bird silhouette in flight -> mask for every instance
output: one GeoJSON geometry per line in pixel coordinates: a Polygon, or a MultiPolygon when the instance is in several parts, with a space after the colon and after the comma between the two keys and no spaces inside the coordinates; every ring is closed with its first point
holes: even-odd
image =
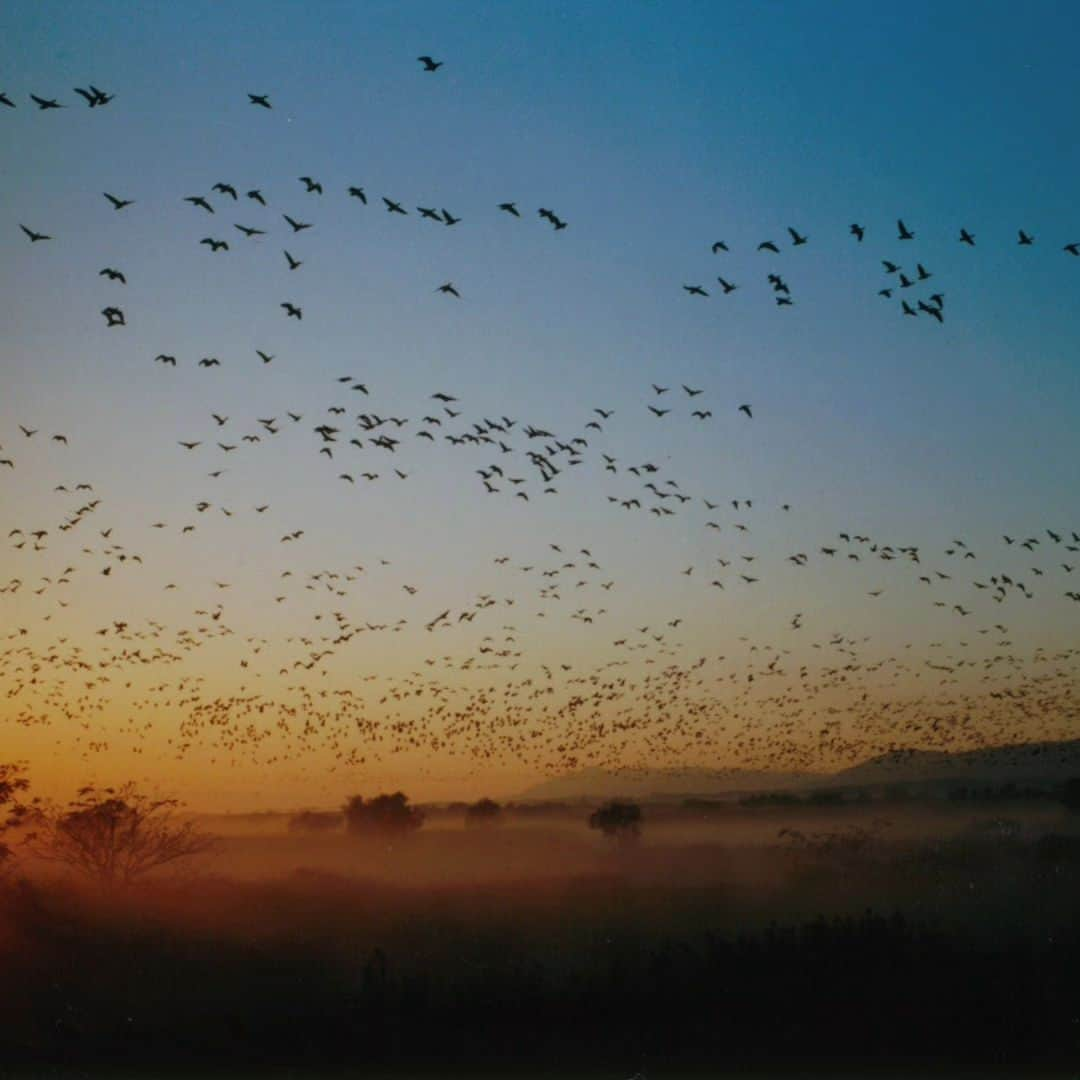
{"type": "Polygon", "coordinates": [[[285,309],[288,317],[293,317],[299,320],[302,320],[302,309],[299,307],[289,302],[284,302],[279,305],[284,309],[285,309]]]}
{"type": "Polygon", "coordinates": [[[215,213],[211,204],[202,196],[186,196],[184,200],[205,210],[210,213],[215,213]]]}
{"type": "Polygon", "coordinates": [[[779,249],[775,243],[771,241],[766,241],[759,244],[757,248],[758,251],[768,251],[774,253],[779,253],[779,249]]]}
{"type": "Polygon", "coordinates": [[[682,388],[687,395],[692,398],[703,393],[703,389],[694,389],[684,384],[681,384],[682,388]]]}
{"type": "Polygon", "coordinates": [[[520,218],[520,214],[514,202],[505,202],[498,205],[498,209],[520,218]]]}
{"type": "Polygon", "coordinates": [[[260,229],[253,227],[248,227],[240,224],[234,223],[234,227],[249,238],[259,235],[265,235],[265,230],[260,229]]]}
{"type": "Polygon", "coordinates": [[[712,414],[710,410],[694,410],[691,415],[701,420],[704,420],[712,417],[712,414]]]}
{"type": "Polygon", "coordinates": [[[906,227],[902,219],[897,219],[898,238],[901,240],[910,240],[915,238],[915,234],[906,227]]]}
{"type": "Polygon", "coordinates": [[[311,223],[305,223],[296,221],[287,214],[282,214],[283,218],[290,225],[294,232],[298,232],[312,227],[311,223]]]}
{"type": "Polygon", "coordinates": [[[808,240],[808,237],[804,235],[800,235],[794,228],[788,226],[787,230],[792,240],[793,246],[800,246],[806,244],[808,240]]]}
{"type": "Polygon", "coordinates": [[[354,186],[350,186],[348,189],[348,195],[359,199],[363,204],[367,205],[367,198],[363,188],[354,186]]]}
{"type": "Polygon", "coordinates": [[[257,202],[264,207],[267,205],[263,196],[259,189],[254,189],[247,191],[245,196],[257,202]]]}
{"type": "Polygon", "coordinates": [[[408,213],[400,204],[395,202],[384,196],[381,198],[386,206],[388,212],[393,213],[398,213],[404,215],[408,213]]]}
{"type": "Polygon", "coordinates": [[[417,207],[418,212],[426,219],[434,220],[441,223],[442,219],[438,211],[433,208],[417,207]]]}
{"type": "Polygon", "coordinates": [[[164,365],[176,367],[177,362],[175,356],[163,354],[158,354],[155,358],[155,362],[159,362],[164,365]]]}
{"type": "Polygon", "coordinates": [[[88,89],[76,87],[74,91],[86,100],[89,107],[92,108],[106,105],[112,100],[115,95],[105,93],[91,84],[88,89]]]}
{"type": "Polygon", "coordinates": [[[105,191],[103,195],[113,206],[117,211],[133,204],[135,200],[127,199],[121,199],[105,191]]]}
{"type": "Polygon", "coordinates": [[[198,362],[201,367],[209,368],[215,366],[221,366],[220,360],[213,357],[204,357],[198,362]]]}
{"type": "Polygon", "coordinates": [[[44,99],[30,93],[30,98],[38,105],[40,110],[58,109],[64,107],[54,99],[44,99]]]}
{"type": "Polygon", "coordinates": [[[425,55],[417,58],[419,62],[423,65],[423,70],[430,72],[434,72],[443,65],[443,61],[436,61],[430,56],[425,55]]]}
{"type": "Polygon", "coordinates": [[[202,245],[208,245],[211,249],[212,253],[216,253],[220,250],[229,250],[229,246],[227,242],[223,240],[216,240],[207,236],[198,242],[202,245]]]}
{"type": "Polygon", "coordinates": [[[1080,257],[1080,243],[1076,242],[1067,244],[1063,248],[1062,250],[1072,255],[1080,257]]]}
{"type": "Polygon", "coordinates": [[[1032,246],[1035,238],[1028,234],[1021,228],[1018,232],[1018,245],[1023,246],[1032,246]]]}
{"type": "Polygon", "coordinates": [[[684,284],[682,287],[689,295],[693,295],[706,297],[710,294],[699,285],[688,285],[684,284]]]}
{"type": "Polygon", "coordinates": [[[727,252],[729,249],[725,241],[716,241],[711,246],[711,250],[713,254],[717,254],[721,252],[727,252]]]}
{"type": "Polygon", "coordinates": [[[248,93],[249,101],[252,105],[256,105],[268,109],[272,108],[268,95],[259,95],[248,93]]]}
{"type": "Polygon", "coordinates": [[[232,185],[222,182],[218,182],[213,185],[212,190],[216,191],[222,194],[226,194],[232,197],[234,201],[238,199],[238,196],[236,190],[232,185]]]}
{"type": "Polygon", "coordinates": [[[265,365],[269,363],[274,359],[274,356],[266,353],[261,350],[255,349],[256,353],[265,365]]]}
{"type": "Polygon", "coordinates": [[[311,177],[305,176],[299,178],[300,182],[304,183],[308,193],[314,193],[323,194],[323,188],[321,183],[314,181],[311,177]]]}
{"type": "Polygon", "coordinates": [[[126,321],[123,312],[117,307],[111,306],[103,309],[101,313],[107,320],[107,327],[122,326],[126,325],[126,321]]]}
{"type": "Polygon", "coordinates": [[[861,243],[863,241],[865,234],[865,228],[861,225],[854,223],[850,225],[849,230],[851,235],[855,236],[856,240],[861,243]]]}
{"type": "Polygon", "coordinates": [[[960,232],[959,241],[973,247],[975,244],[975,239],[974,235],[964,228],[960,228],[960,232]]]}
{"type": "Polygon", "coordinates": [[[435,291],[450,295],[460,299],[460,295],[454,286],[451,282],[446,282],[435,291]]]}
{"type": "Polygon", "coordinates": [[[455,217],[448,212],[444,207],[441,212],[444,223],[448,226],[454,225],[458,223],[462,220],[460,217],[455,217]]]}
{"type": "Polygon", "coordinates": [[[743,404],[738,407],[738,411],[745,413],[748,418],[752,419],[752,410],[750,404],[743,404]]]}
{"type": "Polygon", "coordinates": [[[283,249],[283,252],[287,260],[290,270],[294,270],[302,265],[302,260],[295,259],[288,251],[283,249]]]}
{"type": "Polygon", "coordinates": [[[123,273],[118,270],[108,267],[106,267],[99,271],[99,276],[104,276],[114,281],[118,281],[123,284],[126,284],[126,279],[123,273]]]}
{"type": "Polygon", "coordinates": [[[20,224],[20,228],[32,243],[37,241],[52,240],[51,236],[33,231],[24,225],[20,224]]]}
{"type": "Polygon", "coordinates": [[[648,409],[659,418],[661,418],[672,410],[669,409],[659,409],[651,405],[647,405],[648,409]]]}

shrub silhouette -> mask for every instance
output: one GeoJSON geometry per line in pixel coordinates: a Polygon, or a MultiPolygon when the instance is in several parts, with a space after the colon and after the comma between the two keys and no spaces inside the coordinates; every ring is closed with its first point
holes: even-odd
{"type": "Polygon", "coordinates": [[[1074,777],[1069,779],[1065,782],[1062,797],[1062,802],[1068,810],[1075,812],[1080,812],[1080,777],[1074,777]]]}
{"type": "Polygon", "coordinates": [[[640,836],[642,820],[642,812],[639,804],[614,800],[604,805],[592,813],[588,820],[589,827],[600,830],[604,835],[620,844],[628,844],[636,842],[640,836]]]}
{"type": "Polygon", "coordinates": [[[353,835],[406,835],[421,827],[424,819],[423,812],[408,805],[408,797],[399,791],[392,794],[381,794],[367,801],[360,795],[350,797],[343,810],[347,832],[353,835]]]}
{"type": "Polygon", "coordinates": [[[216,844],[215,838],[200,831],[193,822],[177,820],[178,801],[171,799],[153,799],[139,792],[131,781],[118,788],[83,787],[66,807],[37,807],[31,817],[36,829],[31,841],[34,853],[45,860],[62,864],[104,885],[128,884],[161,867],[211,850],[216,844]]]}

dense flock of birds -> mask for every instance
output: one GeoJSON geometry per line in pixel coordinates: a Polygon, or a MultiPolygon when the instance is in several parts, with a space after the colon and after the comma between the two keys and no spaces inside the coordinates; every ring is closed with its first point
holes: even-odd
{"type": "MultiPolygon", "coordinates": [[[[1038,741],[1072,737],[1080,714],[1073,694],[1080,648],[1024,650],[1009,630],[1011,607],[1049,601],[1080,602],[1080,532],[1051,522],[993,540],[960,535],[940,549],[839,524],[829,535],[799,539],[798,506],[698,491],[669,463],[627,457],[610,439],[614,406],[597,404],[564,429],[524,416],[479,414],[446,387],[426,387],[406,414],[381,401],[370,377],[344,374],[327,387],[325,412],[234,416],[212,402],[178,445],[208,482],[205,496],[162,520],[116,519],[101,479],[73,478],[79,448],[35,417],[0,437],[0,467],[55,472],[49,521],[21,521],[19,505],[4,499],[7,560],[16,570],[0,586],[5,646],[0,658],[8,723],[55,726],[58,746],[87,758],[121,752],[299,769],[369,769],[401,752],[439,763],[456,758],[468,772],[509,765],[544,771],[675,762],[792,770],[833,767],[908,746],[948,750],[1026,742],[1017,755],[1050,753],[1038,741]],[[610,597],[626,584],[606,569],[605,553],[578,537],[533,538],[540,516],[517,552],[490,552],[493,587],[444,610],[423,610],[424,582],[396,579],[395,561],[375,556],[344,566],[309,566],[304,556],[307,527],[284,526],[273,505],[216,494],[233,461],[273,442],[303,448],[344,486],[404,483],[432,457],[461,463],[479,498],[543,505],[570,485],[603,482],[611,513],[678,519],[684,531],[706,530],[717,546],[709,562],[671,570],[709,598],[736,593],[744,605],[767,583],[816,570],[857,580],[868,604],[890,594],[918,595],[939,640],[881,649],[874,637],[823,629],[821,613],[789,612],[770,641],[742,636],[722,656],[706,651],[702,632],[686,634],[693,617],[677,609],[628,626],[609,612],[610,597]],[[149,609],[158,593],[200,592],[155,556],[153,533],[224,535],[228,520],[254,514],[281,557],[266,559],[265,574],[282,633],[242,631],[244,599],[211,572],[203,586],[215,597],[179,625],[117,611],[87,640],[74,640],[66,621],[73,587],[83,578],[134,578],[149,609]],[[363,670],[365,640],[412,633],[416,665],[408,674],[363,670]],[[532,631],[551,624],[590,628],[594,647],[559,663],[529,645],[532,631]],[[371,579],[395,583],[405,607],[381,620],[359,615],[371,579]],[[758,550],[756,536],[778,527],[791,550],[779,558],[758,550]],[[233,670],[231,689],[218,685],[224,663],[233,670]]],[[[308,262],[302,241],[330,200],[319,178],[298,176],[294,195],[318,210],[275,207],[263,188],[216,180],[203,192],[176,194],[192,210],[192,242],[223,258],[237,245],[280,234],[288,281],[308,262]]],[[[753,423],[755,403],[715,401],[704,387],[658,382],[643,388],[642,419],[659,424],[753,423]]],[[[883,299],[899,298],[902,315],[945,321],[945,293],[917,256],[884,261],[883,299]]],[[[464,218],[441,205],[418,206],[351,184],[342,193],[358,206],[455,229],[464,218]]],[[[785,244],[765,238],[749,256],[770,262],[764,278],[779,308],[796,303],[776,260],[813,239],[791,226],[785,244]]],[[[105,265],[98,274],[110,298],[100,310],[108,328],[129,326],[120,296],[129,279],[123,267],[105,265]]],[[[222,368],[219,356],[185,359],[164,342],[150,362],[166,367],[222,368]]],[[[74,91],[91,110],[112,106],[115,95],[91,85],[74,91]]],[[[138,214],[139,195],[103,194],[117,214],[138,214]]],[[[18,222],[31,246],[64,238],[18,222]]],[[[296,295],[279,300],[283,319],[305,320],[296,295]]],[[[560,234],[569,224],[548,206],[535,217],[560,234]]],[[[723,298],[743,286],[727,269],[717,279],[723,298]]],[[[455,303],[464,291],[447,280],[431,291],[455,303]]],[[[521,220],[518,201],[502,201],[491,212],[521,220]]],[[[251,363],[272,365],[277,353],[252,345],[251,363]]],[[[66,108],[58,99],[28,95],[40,111],[66,108]]],[[[896,244],[914,242],[917,233],[898,218],[896,244]]],[[[687,295],[707,299],[716,290],[684,282],[687,295]]],[[[270,95],[250,93],[250,106],[272,111],[270,95]]],[[[853,222],[850,242],[861,245],[870,227],[853,222]]],[[[437,73],[443,62],[421,55],[421,72],[437,73]]],[[[976,236],[961,227],[956,242],[975,248],[976,236]]],[[[1037,238],[1021,229],[1016,244],[1032,248],[1037,238]]],[[[732,253],[719,239],[709,249],[719,259],[732,253]]]]}

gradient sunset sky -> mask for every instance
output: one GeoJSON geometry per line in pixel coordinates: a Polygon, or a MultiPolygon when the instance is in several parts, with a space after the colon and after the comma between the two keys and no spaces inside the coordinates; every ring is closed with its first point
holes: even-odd
{"type": "Polygon", "coordinates": [[[0,151],[0,461],[0,760],[26,759],[38,791],[131,778],[209,809],[336,805],[346,794],[403,788],[416,798],[505,797],[552,773],[593,765],[836,769],[898,744],[946,749],[1075,734],[1080,578],[1080,258],[1065,247],[1080,242],[1078,8],[1059,4],[744,4],[56,3],[9,0],[0,19],[0,151]],[[72,89],[93,84],[116,97],[92,110],[72,89]],[[461,218],[451,225],[422,218],[420,206],[461,218]],[[127,325],[108,328],[101,310],[119,306],[127,325]],[[31,93],[66,106],[40,111],[31,93]],[[116,211],[102,193],[135,201],[116,211]],[[31,244],[19,225],[52,238],[31,244]]]}

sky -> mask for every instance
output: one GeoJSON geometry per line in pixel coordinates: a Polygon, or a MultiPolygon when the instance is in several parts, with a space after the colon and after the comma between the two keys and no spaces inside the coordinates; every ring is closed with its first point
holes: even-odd
{"type": "Polygon", "coordinates": [[[832,769],[898,744],[953,747],[1075,734],[1076,552],[1080,313],[1080,217],[1075,202],[1080,75],[1071,61],[1080,15],[1068,5],[942,4],[571,4],[13,3],[0,10],[0,165],[0,461],[0,688],[0,757],[26,759],[41,791],[132,778],[210,809],[335,804],[349,793],[404,788],[418,798],[507,797],[545,776],[587,765],[832,769]],[[73,90],[92,84],[115,96],[92,110],[73,90]],[[108,305],[122,309],[125,326],[106,326],[108,305]],[[419,206],[461,219],[425,220],[419,206]],[[115,211],[103,192],[135,202],[115,211]],[[41,111],[29,94],[64,104],[41,111]]]}

